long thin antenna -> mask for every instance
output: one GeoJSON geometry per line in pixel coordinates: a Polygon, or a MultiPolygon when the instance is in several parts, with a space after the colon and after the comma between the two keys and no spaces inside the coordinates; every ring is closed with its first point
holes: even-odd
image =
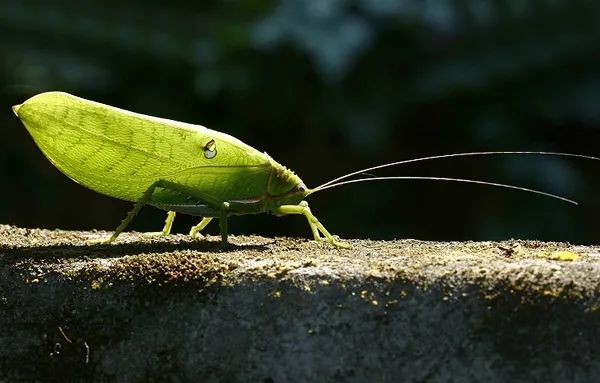
{"type": "Polygon", "coordinates": [[[578,158],[600,161],[600,158],[592,156],[557,152],[531,151],[484,151],[480,152],[470,152],[449,154],[432,156],[411,159],[384,164],[363,169],[352,172],[329,181],[313,189],[315,192],[321,189],[337,182],[362,173],[384,168],[416,162],[456,157],[495,155],[537,155],[554,156],[578,158]]]}
{"type": "Polygon", "coordinates": [[[511,185],[470,179],[442,177],[431,177],[409,176],[391,176],[389,177],[382,177],[364,178],[344,181],[317,188],[307,194],[310,194],[344,185],[356,183],[387,180],[425,180],[444,181],[466,183],[485,185],[510,189],[522,191],[546,196],[576,205],[578,205],[578,202],[561,196],[533,189],[511,185]]]}

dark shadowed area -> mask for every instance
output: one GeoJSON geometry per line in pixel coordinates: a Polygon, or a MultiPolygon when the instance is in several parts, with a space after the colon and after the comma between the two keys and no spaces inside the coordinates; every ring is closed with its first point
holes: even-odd
{"type": "MultiPolygon", "coordinates": [[[[297,172],[310,187],[355,169],[413,157],[478,150],[549,150],[600,156],[600,2],[591,1],[425,1],[417,0],[309,1],[281,0],[175,2],[56,1],[52,2],[0,0],[0,223],[52,229],[114,229],[132,204],[108,198],[79,186],[57,171],[38,149],[10,108],[38,93],[54,89],[142,113],[199,124],[234,135],[297,172]]],[[[463,177],[511,183],[560,194],[582,202],[577,207],[544,197],[480,186],[410,181],[395,181],[349,186],[310,196],[311,209],[330,231],[345,238],[456,240],[497,240],[515,238],[597,243],[600,211],[600,162],[512,156],[508,157],[451,159],[390,169],[376,174],[463,177]]],[[[309,229],[302,217],[232,217],[229,230],[234,234],[309,237],[309,229]]],[[[146,207],[130,228],[142,231],[161,229],[164,212],[146,207]]],[[[175,232],[187,232],[195,217],[177,217],[175,232]]],[[[217,225],[210,225],[207,232],[217,233],[217,225]]]]}

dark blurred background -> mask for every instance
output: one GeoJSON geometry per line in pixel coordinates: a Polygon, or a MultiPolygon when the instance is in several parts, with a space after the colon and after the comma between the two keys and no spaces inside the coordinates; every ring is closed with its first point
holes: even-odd
{"type": "MultiPolygon", "coordinates": [[[[65,177],[46,160],[9,107],[47,90],[60,90],[134,111],[199,124],[234,135],[297,172],[310,187],[358,168],[419,156],[478,150],[545,150],[600,155],[600,2],[563,0],[481,0],[233,1],[167,2],[61,1],[45,2],[0,0],[0,223],[31,227],[74,229],[114,229],[132,205],[87,190],[65,177]]],[[[534,187],[579,200],[578,207],[540,196],[481,186],[415,181],[395,181],[349,186],[316,194],[309,199],[313,211],[331,232],[346,238],[410,238],[446,240],[526,238],[597,244],[600,231],[600,162],[514,156],[508,157],[454,159],[412,165],[379,172],[383,175],[459,176],[534,187]]],[[[234,234],[249,233],[311,237],[304,218],[261,216],[232,217],[230,229],[234,234]]],[[[130,228],[137,230],[160,230],[165,213],[147,206],[130,228]]],[[[197,218],[179,216],[174,227],[177,232],[187,232],[197,218]]],[[[211,224],[207,232],[218,233],[217,225],[211,224]]]]}

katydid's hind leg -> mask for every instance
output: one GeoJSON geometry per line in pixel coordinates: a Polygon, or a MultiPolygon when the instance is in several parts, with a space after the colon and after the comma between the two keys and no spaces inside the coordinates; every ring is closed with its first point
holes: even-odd
{"type": "MultiPolygon", "coordinates": [[[[108,240],[93,241],[91,242],[111,243],[126,229],[129,224],[139,212],[142,208],[142,207],[148,203],[157,187],[159,187],[171,190],[179,191],[180,187],[176,184],[167,181],[159,180],[152,184],[142,195],[140,199],[136,201],[133,208],[122,221],[108,240]]],[[[169,216],[167,217],[167,221],[165,227],[170,229],[170,225],[172,224],[172,219],[174,219],[174,213],[169,225],[169,216]]]]}
{"type": "Polygon", "coordinates": [[[201,231],[211,222],[213,218],[211,217],[204,217],[197,225],[193,226],[192,227],[189,233],[189,235],[193,238],[195,238],[198,234],[201,231]]]}
{"type": "Polygon", "coordinates": [[[343,242],[339,241],[333,237],[311,212],[307,202],[303,201],[298,205],[284,205],[279,207],[276,213],[281,214],[294,214],[303,215],[307,218],[312,231],[315,227],[318,232],[322,233],[327,241],[333,245],[339,248],[351,248],[350,244],[343,242]]]}
{"type": "Polygon", "coordinates": [[[168,211],[166,221],[165,219],[165,224],[162,231],[158,232],[147,232],[142,234],[145,236],[161,236],[165,237],[169,235],[171,231],[173,222],[177,213],[174,211],[168,211]]]}
{"type": "Polygon", "coordinates": [[[104,239],[92,241],[92,243],[110,243],[114,241],[126,228],[129,224],[139,212],[144,205],[150,200],[152,195],[154,191],[158,185],[158,181],[149,187],[142,195],[140,199],[135,203],[133,208],[126,216],[108,239],[104,239]]]}

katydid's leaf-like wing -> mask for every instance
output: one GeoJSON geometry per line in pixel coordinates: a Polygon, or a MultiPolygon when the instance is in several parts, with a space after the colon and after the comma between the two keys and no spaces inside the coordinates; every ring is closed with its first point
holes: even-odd
{"type": "Polygon", "coordinates": [[[270,169],[269,157],[229,135],[200,126],[138,114],[59,92],[49,92],[34,96],[16,109],[18,115],[42,151],[56,167],[73,180],[95,191],[117,198],[135,201],[157,180],[165,180],[182,185],[191,192],[197,192],[192,196],[159,190],[153,198],[159,201],[180,201],[202,197],[216,203],[232,197],[240,199],[254,197],[261,194],[267,181],[270,169]]]}

